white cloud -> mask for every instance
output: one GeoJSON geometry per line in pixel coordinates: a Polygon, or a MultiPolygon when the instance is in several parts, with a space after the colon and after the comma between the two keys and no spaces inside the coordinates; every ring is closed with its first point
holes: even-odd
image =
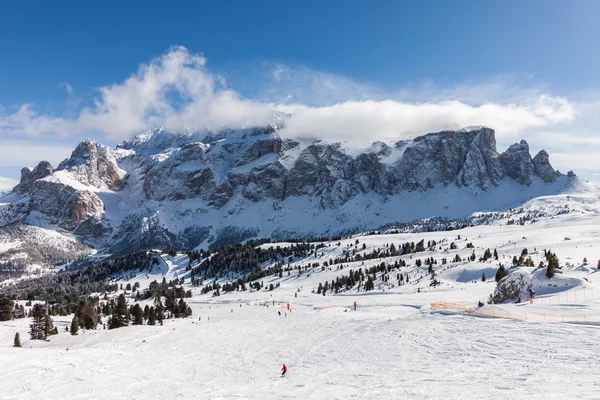
{"type": "MultiPolygon", "coordinates": [[[[563,97],[550,95],[545,87],[525,87],[510,77],[499,77],[483,83],[468,82],[448,87],[439,87],[432,83],[408,86],[401,90],[391,90],[372,83],[360,83],[339,75],[286,65],[271,66],[265,82],[257,84],[255,98],[244,98],[229,86],[224,78],[207,70],[205,57],[181,47],[173,47],[164,54],[139,67],[138,71],[121,82],[100,87],[91,105],[81,108],[72,116],[58,116],[39,114],[31,104],[24,104],[14,109],[0,107],[0,135],[13,140],[12,147],[0,143],[0,165],[32,165],[34,160],[47,158],[45,147],[27,147],[27,155],[19,156],[18,139],[24,136],[37,137],[43,134],[81,137],[90,136],[97,140],[124,138],[157,125],[173,130],[222,126],[239,127],[266,124],[273,109],[292,113],[283,133],[291,137],[328,139],[361,145],[376,140],[395,140],[429,132],[472,125],[485,125],[495,128],[500,141],[513,141],[522,136],[539,139],[543,144],[557,149],[567,133],[588,115],[600,115],[600,106],[589,99],[584,103],[575,103],[563,97]]],[[[50,149],[63,157],[69,155],[65,147],[50,149]]],[[[67,83],[63,83],[67,92],[73,94],[73,88],[67,83]]],[[[578,132],[586,132],[580,125],[578,132]]]]}
{"type": "Polygon", "coordinates": [[[64,85],[65,89],[69,95],[69,96],[73,96],[74,94],[74,90],[72,86],[69,83],[65,82],[64,81],[64,85]]]}
{"type": "Polygon", "coordinates": [[[15,186],[19,183],[18,181],[13,179],[2,177],[0,175],[0,192],[3,191],[9,191],[15,186]]]}
{"type": "Polygon", "coordinates": [[[83,108],[77,117],[69,118],[49,116],[36,113],[30,104],[21,105],[13,114],[0,114],[0,134],[9,135],[24,135],[35,136],[46,133],[54,133],[62,136],[99,133],[112,138],[121,138],[157,125],[164,125],[176,130],[192,125],[200,127],[227,125],[233,127],[261,124],[266,122],[270,108],[264,104],[239,98],[236,93],[224,87],[225,83],[224,78],[208,73],[205,68],[206,59],[201,54],[193,54],[183,47],[174,47],[163,55],[140,67],[138,71],[121,83],[101,87],[92,107],[83,108]]]}
{"type": "Polygon", "coordinates": [[[346,102],[327,107],[310,107],[298,105],[281,107],[292,115],[287,128],[287,134],[293,137],[325,137],[334,141],[345,140],[358,141],[362,144],[376,140],[389,140],[412,137],[419,134],[474,125],[486,125],[495,128],[500,135],[506,137],[515,137],[526,129],[539,128],[571,121],[574,116],[573,106],[564,99],[542,96],[532,103],[519,105],[513,104],[501,105],[489,103],[478,106],[472,106],[456,101],[437,103],[411,104],[389,100],[379,101],[346,102]]]}

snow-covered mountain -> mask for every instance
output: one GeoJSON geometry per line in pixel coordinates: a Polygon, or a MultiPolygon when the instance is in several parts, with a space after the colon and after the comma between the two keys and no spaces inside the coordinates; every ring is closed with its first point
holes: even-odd
{"type": "MultiPolygon", "coordinates": [[[[63,252],[42,262],[66,262],[97,251],[119,253],[158,247],[184,250],[246,240],[254,237],[297,238],[327,236],[376,228],[390,223],[411,221],[432,216],[454,218],[464,217],[478,211],[503,210],[520,205],[535,197],[566,192],[583,183],[571,173],[564,175],[552,169],[547,152],[542,151],[532,158],[526,141],[512,145],[503,153],[498,152],[493,128],[479,127],[427,134],[409,141],[390,143],[377,142],[360,152],[342,143],[288,139],[280,135],[281,125],[275,124],[264,128],[202,132],[172,133],[157,129],[138,135],[113,149],[88,140],[79,144],[70,157],[55,168],[44,160],[33,169],[23,168],[19,183],[11,193],[0,199],[0,249],[19,255],[19,243],[39,244],[39,235],[46,231],[57,237],[56,246],[63,249],[67,243],[78,243],[77,251],[63,252]],[[20,235],[24,230],[35,231],[34,235],[20,235]]],[[[21,256],[32,257],[26,250],[21,256]]]]}

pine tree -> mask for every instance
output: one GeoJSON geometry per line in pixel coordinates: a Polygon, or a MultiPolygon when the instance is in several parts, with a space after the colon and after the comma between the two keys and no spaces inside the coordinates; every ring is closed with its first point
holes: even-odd
{"type": "Polygon", "coordinates": [[[7,321],[12,320],[13,301],[8,298],[9,297],[0,296],[0,321],[7,321]]]}
{"type": "Polygon", "coordinates": [[[139,304],[135,304],[133,308],[133,312],[132,312],[134,320],[132,325],[142,325],[143,323],[143,311],[139,304]]]}
{"type": "Polygon", "coordinates": [[[155,302],[155,309],[156,321],[158,321],[161,325],[163,324],[164,316],[164,307],[163,305],[160,297],[156,297],[155,302]]]}
{"type": "Polygon", "coordinates": [[[392,243],[390,247],[390,254],[392,257],[397,256],[398,256],[399,253],[398,252],[394,244],[392,243]]]}
{"type": "Polygon", "coordinates": [[[77,317],[73,317],[70,328],[70,334],[73,335],[77,335],[78,333],[79,325],[79,321],[77,317]]]}
{"type": "Polygon", "coordinates": [[[559,268],[559,264],[558,259],[556,255],[552,253],[548,253],[547,260],[548,258],[548,265],[546,271],[546,277],[549,279],[553,278],[555,274],[555,270],[559,268]]]}
{"type": "Polygon", "coordinates": [[[74,314],[78,319],[80,326],[85,329],[96,329],[96,327],[99,322],[99,316],[95,306],[91,301],[80,301],[77,307],[74,312],[74,314]]]}
{"type": "Polygon", "coordinates": [[[498,258],[498,253],[496,249],[494,249],[493,256],[495,260],[498,260],[499,256],[498,258]]]}
{"type": "Polygon", "coordinates": [[[49,314],[46,313],[44,320],[44,326],[43,331],[44,335],[44,339],[47,339],[48,336],[53,335],[58,333],[57,328],[54,327],[52,318],[51,318],[49,314]]]}
{"type": "Polygon", "coordinates": [[[115,308],[112,313],[109,325],[109,329],[113,329],[123,327],[129,325],[129,318],[130,318],[124,294],[120,294],[118,298],[117,304],[115,308]]]}
{"type": "Polygon", "coordinates": [[[484,282],[486,281],[486,277],[484,272],[481,277],[481,281],[484,282]]]}
{"type": "Polygon", "coordinates": [[[498,282],[503,278],[508,275],[508,273],[503,265],[500,265],[500,266],[496,273],[495,277],[495,281],[498,282]]]}
{"type": "Polygon", "coordinates": [[[32,316],[32,322],[30,325],[30,330],[29,332],[31,340],[41,340],[45,339],[44,331],[45,321],[45,316],[46,312],[43,306],[39,304],[35,304],[33,307],[31,312],[32,316]]]}
{"type": "Polygon", "coordinates": [[[17,331],[14,337],[14,343],[13,347],[21,347],[20,336],[18,332],[17,331]]]}
{"type": "Polygon", "coordinates": [[[154,307],[150,307],[149,309],[147,323],[149,325],[155,325],[156,319],[155,311],[154,307]]]}

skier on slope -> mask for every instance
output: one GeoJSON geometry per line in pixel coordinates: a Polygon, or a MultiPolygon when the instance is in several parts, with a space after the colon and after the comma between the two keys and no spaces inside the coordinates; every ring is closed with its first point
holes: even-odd
{"type": "Polygon", "coordinates": [[[283,377],[283,375],[284,377],[287,371],[287,367],[284,363],[283,366],[281,370],[282,372],[281,376],[283,377]]]}

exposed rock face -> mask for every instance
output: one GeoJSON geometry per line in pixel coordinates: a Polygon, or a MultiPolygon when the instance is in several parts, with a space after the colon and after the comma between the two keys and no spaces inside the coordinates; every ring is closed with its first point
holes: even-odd
{"type": "Polygon", "coordinates": [[[415,139],[412,143],[407,145],[402,158],[396,162],[395,167],[399,172],[401,177],[400,183],[402,191],[427,190],[440,184],[447,185],[454,183],[460,187],[469,186],[484,189],[499,183],[504,178],[504,171],[498,159],[494,131],[488,127],[475,130],[447,131],[423,136],[415,139]]]}
{"type": "Polygon", "coordinates": [[[521,140],[520,143],[511,145],[507,151],[501,154],[500,158],[506,172],[506,175],[522,185],[531,185],[533,176],[535,176],[535,171],[529,150],[529,146],[525,140],[521,140]]]}
{"type": "Polygon", "coordinates": [[[90,140],[86,140],[78,145],[72,154],[70,158],[64,161],[58,166],[57,171],[65,170],[70,172],[78,182],[98,188],[107,188],[111,190],[117,190],[122,186],[122,182],[125,172],[120,169],[118,165],[112,149],[90,140]]]}
{"type": "Polygon", "coordinates": [[[482,129],[472,141],[467,154],[464,164],[457,177],[457,186],[474,186],[486,189],[492,186],[498,185],[505,176],[505,172],[496,149],[496,143],[493,130],[489,129],[482,129]]]}
{"type": "Polygon", "coordinates": [[[98,213],[103,212],[103,204],[96,194],[86,190],[82,191],[61,183],[39,180],[33,183],[28,193],[29,201],[28,212],[35,211],[46,215],[51,221],[66,229],[72,229],[79,223],[98,213]]]}
{"type": "Polygon", "coordinates": [[[167,157],[154,159],[155,165],[150,165],[145,175],[143,183],[144,192],[147,199],[164,200],[179,200],[196,197],[208,200],[216,188],[213,171],[207,163],[206,154],[210,147],[202,143],[195,142],[187,144],[177,150],[172,151],[167,157]]]}
{"type": "Polygon", "coordinates": [[[146,200],[179,200],[196,198],[208,202],[210,207],[223,207],[237,194],[253,202],[269,199],[278,200],[302,196],[319,197],[322,207],[335,208],[359,194],[373,192],[383,197],[405,192],[428,190],[439,185],[451,185],[486,190],[500,184],[506,176],[523,185],[530,185],[537,173],[548,183],[556,174],[542,153],[538,159],[539,168],[535,168],[525,141],[512,146],[501,155],[497,152],[494,130],[483,127],[478,129],[440,132],[419,137],[410,142],[402,141],[395,144],[393,148],[381,142],[374,143],[368,151],[354,157],[348,154],[340,144],[317,141],[303,145],[296,141],[282,139],[273,135],[269,129],[253,129],[243,133],[228,132],[228,136],[207,137],[200,142],[176,143],[194,138],[181,136],[168,139],[162,134],[135,139],[120,146],[126,149],[141,150],[130,159],[144,171],[143,187],[146,200]],[[394,151],[401,151],[400,155],[394,160],[394,151]],[[153,149],[150,157],[145,149],[153,149]]]}
{"type": "Polygon", "coordinates": [[[20,183],[13,189],[19,193],[23,193],[30,189],[31,183],[35,181],[46,177],[53,173],[53,168],[51,164],[47,161],[42,161],[32,170],[26,167],[21,170],[21,178],[20,183]]]}
{"type": "Polygon", "coordinates": [[[557,173],[550,164],[549,159],[549,155],[545,150],[541,150],[533,159],[533,163],[536,176],[546,182],[551,182],[555,181],[557,177],[557,173]]]}
{"type": "Polygon", "coordinates": [[[233,168],[250,163],[268,154],[280,155],[284,152],[298,146],[298,142],[290,140],[283,140],[280,138],[276,137],[271,139],[253,141],[248,147],[243,149],[240,155],[233,161],[232,166],[233,168]]]}
{"type": "Polygon", "coordinates": [[[217,244],[226,241],[225,235],[234,240],[272,232],[291,232],[303,223],[301,217],[294,220],[292,225],[278,227],[279,218],[285,218],[282,204],[287,204],[287,210],[302,215],[332,214],[345,207],[351,212],[342,211],[335,219],[341,223],[351,221],[357,209],[365,208],[374,202],[384,203],[394,196],[415,193],[424,193],[433,188],[455,187],[473,191],[488,191],[511,179],[526,187],[538,178],[551,184],[561,175],[551,167],[547,153],[543,150],[532,160],[526,141],[513,145],[502,155],[497,152],[494,130],[485,127],[434,133],[388,145],[378,141],[359,155],[349,151],[342,144],[319,141],[297,141],[278,137],[279,125],[205,134],[191,132],[171,134],[159,129],[139,135],[114,150],[89,140],[79,144],[70,157],[54,170],[48,162],[41,162],[34,170],[23,169],[21,181],[14,191],[22,197],[19,201],[0,208],[0,225],[41,218],[66,230],[120,251],[163,243],[170,248],[192,248],[205,239],[217,244]],[[256,204],[274,215],[247,215],[256,204]],[[261,232],[263,224],[274,225],[261,232]],[[108,239],[120,242],[108,244],[108,239]]]}

